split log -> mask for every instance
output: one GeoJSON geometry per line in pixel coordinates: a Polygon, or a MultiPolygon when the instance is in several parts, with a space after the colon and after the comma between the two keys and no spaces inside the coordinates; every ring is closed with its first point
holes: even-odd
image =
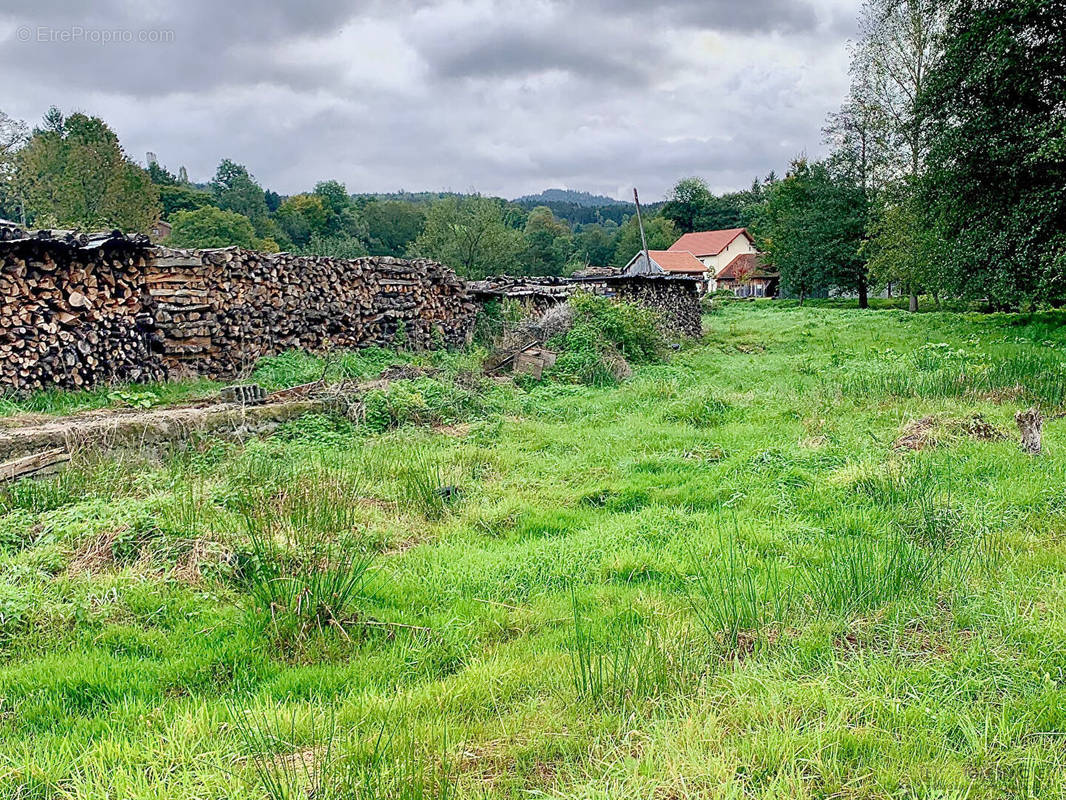
{"type": "Polygon", "coordinates": [[[69,452],[64,448],[56,448],[7,461],[0,465],[0,482],[8,482],[31,476],[56,467],[58,465],[69,461],[71,457],[69,452]]]}

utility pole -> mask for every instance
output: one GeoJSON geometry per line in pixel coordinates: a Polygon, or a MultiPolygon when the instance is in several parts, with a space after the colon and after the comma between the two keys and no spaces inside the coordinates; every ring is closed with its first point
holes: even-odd
{"type": "Polygon", "coordinates": [[[651,270],[651,265],[649,252],[647,246],[646,238],[642,220],[641,210],[637,190],[634,186],[633,193],[642,245],[642,248],[645,259],[645,268],[649,273],[651,270]]]}

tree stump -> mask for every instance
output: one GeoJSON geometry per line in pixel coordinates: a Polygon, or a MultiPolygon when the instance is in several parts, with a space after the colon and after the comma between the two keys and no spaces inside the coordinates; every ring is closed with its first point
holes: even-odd
{"type": "Polygon", "coordinates": [[[1034,406],[1026,411],[1020,411],[1016,413],[1016,420],[1021,436],[1021,444],[1023,451],[1033,455],[1041,453],[1042,447],[1042,430],[1043,418],[1039,408],[1034,406]]]}

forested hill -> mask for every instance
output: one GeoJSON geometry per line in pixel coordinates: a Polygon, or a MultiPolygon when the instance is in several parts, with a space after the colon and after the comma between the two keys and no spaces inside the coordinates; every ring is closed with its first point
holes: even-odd
{"type": "MultiPolygon", "coordinates": [[[[570,226],[611,221],[620,226],[634,211],[633,204],[605,196],[575,190],[549,189],[538,194],[524,196],[511,201],[500,198],[504,203],[509,202],[527,211],[539,206],[550,208],[556,217],[567,222],[570,226]]],[[[443,192],[414,192],[400,191],[393,193],[376,193],[362,197],[382,201],[394,201],[427,206],[446,197],[467,197],[467,193],[443,192]]]]}
{"type": "Polygon", "coordinates": [[[516,198],[515,202],[524,205],[530,204],[535,205],[547,205],[554,202],[572,204],[587,207],[597,207],[614,205],[631,206],[628,202],[601,195],[595,195],[587,192],[565,189],[552,188],[534,195],[528,195],[516,198]]]}

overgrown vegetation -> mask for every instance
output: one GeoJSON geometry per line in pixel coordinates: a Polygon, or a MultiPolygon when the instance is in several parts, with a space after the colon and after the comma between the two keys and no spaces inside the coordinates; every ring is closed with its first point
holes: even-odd
{"type": "MultiPolygon", "coordinates": [[[[463,423],[434,430],[420,412],[379,426],[339,413],[301,417],[265,439],[237,443],[206,439],[160,454],[78,454],[68,471],[0,491],[0,797],[213,800],[522,797],[1066,797],[1066,758],[1058,740],[1066,725],[1063,553],[1066,403],[1053,387],[1066,337],[1062,315],[924,314],[756,303],[728,303],[706,318],[706,339],[658,362],[651,339],[610,317],[610,345],[636,362],[632,379],[607,387],[548,381],[474,392],[500,401],[458,414],[463,423]],[[1019,449],[1012,415],[1035,400],[1046,410],[1045,454],[1031,458],[1019,449]]],[[[331,377],[374,378],[387,356],[371,351],[320,359],[290,353],[261,363],[256,378],[275,387],[331,377]]],[[[430,395],[424,381],[460,384],[474,354],[404,355],[402,360],[441,372],[397,380],[403,392],[430,395]]]]}
{"type": "Polygon", "coordinates": [[[608,385],[628,376],[631,365],[651,364],[661,360],[666,349],[666,343],[654,312],[647,308],[629,303],[618,303],[589,293],[580,293],[571,298],[569,302],[574,317],[568,331],[549,340],[547,346],[559,350],[559,358],[548,374],[551,379],[594,385],[608,385]]]}

